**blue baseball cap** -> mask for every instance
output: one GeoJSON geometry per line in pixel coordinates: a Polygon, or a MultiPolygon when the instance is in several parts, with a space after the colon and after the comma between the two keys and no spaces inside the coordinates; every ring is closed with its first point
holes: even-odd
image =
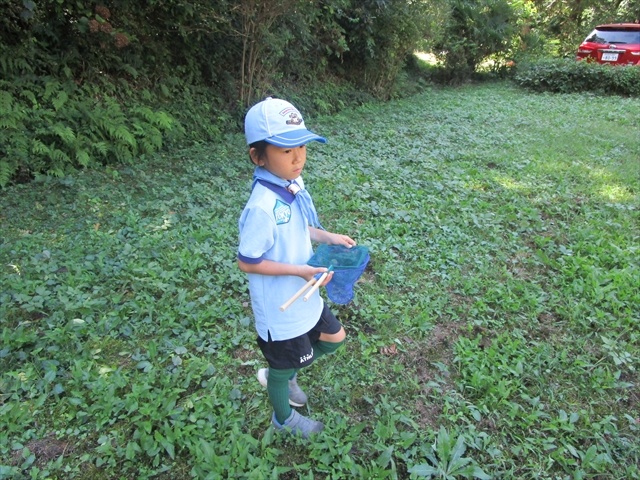
{"type": "Polygon", "coordinates": [[[268,97],[251,108],[245,116],[245,137],[248,145],[263,140],[269,143],[283,148],[300,146],[312,141],[317,141],[323,143],[327,142],[326,138],[320,136],[306,129],[302,115],[292,104],[284,100],[268,97]]]}

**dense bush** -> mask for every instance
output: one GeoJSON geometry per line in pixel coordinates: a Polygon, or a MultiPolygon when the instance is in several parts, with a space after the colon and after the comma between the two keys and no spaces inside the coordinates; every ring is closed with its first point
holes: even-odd
{"type": "Polygon", "coordinates": [[[463,81],[471,77],[475,72],[481,61],[492,55],[506,53],[514,40],[516,33],[517,12],[512,3],[506,0],[451,0],[450,5],[450,11],[445,20],[445,26],[442,37],[435,43],[434,48],[437,55],[445,67],[447,78],[455,83],[463,81]]]}
{"type": "Polygon", "coordinates": [[[78,84],[72,80],[45,76],[16,77],[11,81],[0,80],[0,186],[4,186],[12,179],[24,181],[38,174],[61,176],[75,169],[103,165],[132,163],[140,156],[168,147],[179,147],[197,142],[213,141],[237,124],[219,103],[212,88],[190,85],[173,77],[169,77],[152,88],[133,89],[128,82],[103,79],[97,83],[78,84]]]}
{"type": "Polygon", "coordinates": [[[545,91],[565,93],[590,91],[600,93],[640,96],[640,67],[634,66],[612,66],[569,59],[545,59],[520,65],[516,69],[514,80],[521,86],[538,91],[545,91]]]}
{"type": "MultiPolygon", "coordinates": [[[[39,173],[61,175],[74,168],[130,161],[143,154],[170,146],[215,140],[223,133],[239,130],[246,107],[270,94],[294,99],[305,113],[329,114],[367,101],[402,97],[417,89],[408,80],[407,60],[418,47],[430,48],[446,67],[428,75],[428,80],[456,82],[469,79],[488,58],[500,69],[521,50],[536,54],[575,43],[572,36],[599,17],[621,18],[640,13],[628,2],[599,2],[589,0],[570,6],[568,0],[558,0],[550,10],[536,0],[433,0],[429,2],[407,2],[400,0],[326,0],[314,3],[301,0],[236,0],[180,2],[176,0],[129,2],[111,0],[64,2],[60,0],[0,0],[0,188],[18,175],[27,179],[39,173]],[[559,19],[568,12],[575,21],[570,29],[559,19]]],[[[634,74],[624,73],[611,80],[615,92],[627,93],[636,87],[634,74]]]]}
{"type": "Polygon", "coordinates": [[[304,112],[327,114],[377,98],[388,98],[406,57],[423,36],[422,25],[429,5],[389,0],[362,3],[351,0],[337,0],[319,5],[299,0],[249,0],[214,2],[145,1],[136,3],[79,1],[69,4],[55,0],[30,1],[0,0],[0,188],[18,177],[28,179],[39,173],[60,176],[75,168],[133,161],[136,157],[168,146],[215,140],[225,133],[239,130],[246,107],[270,94],[295,99],[304,112]]]}
{"type": "Polygon", "coordinates": [[[40,172],[63,177],[72,168],[85,167],[104,162],[130,163],[136,157],[159,150],[163,144],[163,136],[178,126],[173,118],[162,111],[155,111],[141,104],[122,105],[113,96],[95,95],[96,92],[79,87],[73,82],[62,83],[52,78],[39,77],[37,82],[19,86],[1,82],[0,99],[0,185],[5,185],[11,176],[19,171],[40,172]]]}
{"type": "Polygon", "coordinates": [[[412,54],[435,22],[441,1],[428,2],[407,2],[403,0],[368,0],[354,2],[337,17],[337,22],[344,32],[346,50],[338,57],[332,56],[331,67],[377,97],[386,99],[390,97],[396,80],[406,61],[408,55],[412,54]]]}

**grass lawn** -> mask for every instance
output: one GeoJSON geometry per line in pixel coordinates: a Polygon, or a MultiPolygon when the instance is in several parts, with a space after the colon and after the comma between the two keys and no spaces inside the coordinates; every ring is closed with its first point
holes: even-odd
{"type": "Polygon", "coordinates": [[[409,99],[364,107],[329,118],[306,118],[307,126],[330,139],[327,145],[311,145],[304,177],[326,229],[348,234],[370,249],[371,260],[349,305],[331,305],[348,332],[347,347],[300,372],[299,382],[311,399],[301,413],[323,421],[327,427],[312,443],[279,436],[269,426],[270,404],[254,373],[265,364],[257,347],[245,275],[236,268],[237,220],[250,192],[252,168],[240,133],[223,145],[203,145],[124,166],[0,190],[0,478],[328,478],[478,478],[607,479],[640,478],[640,99],[583,95],[539,95],[501,83],[429,91],[409,99]]]}

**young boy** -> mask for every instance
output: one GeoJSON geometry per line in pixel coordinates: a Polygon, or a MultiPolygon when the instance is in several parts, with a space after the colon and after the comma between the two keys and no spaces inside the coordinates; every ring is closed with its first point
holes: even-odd
{"type": "MultiPolygon", "coordinates": [[[[322,423],[303,416],[290,407],[305,405],[307,397],[297,384],[296,374],[299,369],[309,365],[322,355],[335,352],[345,341],[345,331],[337,319],[325,305],[317,290],[306,302],[299,299],[283,312],[279,308],[314,276],[327,270],[305,264],[313,254],[311,241],[337,245],[353,246],[356,242],[347,236],[327,232],[320,226],[315,208],[300,176],[306,161],[306,144],[311,141],[326,143],[326,139],[307,130],[300,112],[288,102],[270,97],[250,108],[245,119],[245,133],[251,161],[256,165],[252,192],[239,220],[240,238],[238,257],[239,268],[248,275],[250,293],[258,337],[257,342],[270,367],[258,371],[258,379],[267,389],[273,409],[272,422],[277,430],[289,429],[293,433],[304,438],[325,428],[322,423]]],[[[331,272],[323,284],[331,281],[331,272]]]]}

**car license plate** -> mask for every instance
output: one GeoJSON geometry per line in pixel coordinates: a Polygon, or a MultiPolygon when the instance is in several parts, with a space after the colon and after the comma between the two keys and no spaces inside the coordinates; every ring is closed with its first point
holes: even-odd
{"type": "Polygon", "coordinates": [[[618,59],[618,53],[603,53],[602,56],[601,60],[604,61],[617,61],[618,59]]]}

